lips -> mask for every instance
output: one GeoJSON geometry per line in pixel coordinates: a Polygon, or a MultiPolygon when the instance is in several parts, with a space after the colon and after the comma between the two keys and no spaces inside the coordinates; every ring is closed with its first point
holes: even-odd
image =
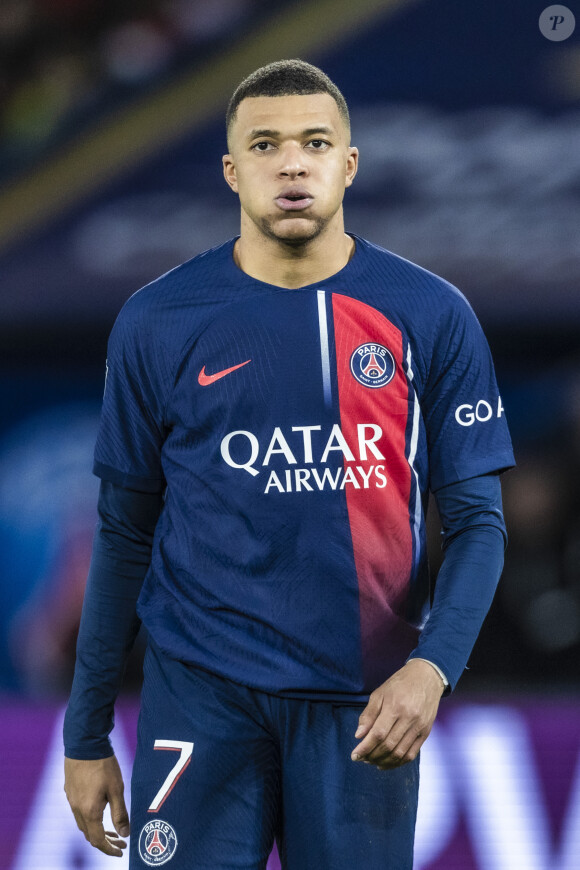
{"type": "Polygon", "coordinates": [[[307,190],[297,187],[293,187],[284,190],[274,199],[279,208],[285,211],[300,211],[310,206],[314,198],[307,190]]]}

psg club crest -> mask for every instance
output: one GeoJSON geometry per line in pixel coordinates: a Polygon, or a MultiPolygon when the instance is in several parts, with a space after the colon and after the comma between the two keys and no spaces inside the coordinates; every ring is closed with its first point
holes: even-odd
{"type": "Polygon", "coordinates": [[[350,364],[351,373],[358,382],[364,386],[375,389],[385,386],[393,379],[396,368],[393,355],[385,346],[373,343],[367,343],[357,347],[351,355],[350,364]]]}
{"type": "Polygon", "coordinates": [[[177,839],[175,831],[171,825],[159,819],[155,819],[145,825],[140,833],[138,845],[139,854],[144,863],[149,866],[156,867],[165,863],[171,859],[175,853],[177,846],[177,839]]]}

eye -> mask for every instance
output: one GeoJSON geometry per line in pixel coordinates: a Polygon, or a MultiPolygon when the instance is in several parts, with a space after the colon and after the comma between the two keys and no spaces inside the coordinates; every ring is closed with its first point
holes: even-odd
{"type": "Polygon", "coordinates": [[[266,152],[274,148],[273,144],[266,141],[259,141],[253,145],[251,149],[260,152],[266,152]]]}
{"type": "Polygon", "coordinates": [[[330,144],[324,140],[320,139],[314,139],[309,141],[307,146],[314,150],[321,151],[326,151],[330,146],[330,144]]]}

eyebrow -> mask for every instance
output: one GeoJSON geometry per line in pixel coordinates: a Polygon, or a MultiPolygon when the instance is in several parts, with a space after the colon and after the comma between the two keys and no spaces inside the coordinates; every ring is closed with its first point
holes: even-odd
{"type": "Polygon", "coordinates": [[[319,127],[310,128],[303,131],[303,135],[308,136],[319,134],[327,135],[331,135],[335,131],[331,128],[326,126],[317,126],[319,127]]]}
{"type": "Polygon", "coordinates": [[[280,134],[279,131],[263,128],[265,129],[252,129],[248,135],[248,139],[253,139],[263,137],[277,138],[280,134]]]}
{"type": "MultiPolygon", "coordinates": [[[[262,129],[255,129],[251,130],[247,138],[251,140],[261,137],[278,138],[281,136],[280,131],[264,128],[262,129]]],[[[317,126],[300,131],[300,136],[325,135],[330,135],[335,132],[332,128],[325,126],[317,126]]]]}

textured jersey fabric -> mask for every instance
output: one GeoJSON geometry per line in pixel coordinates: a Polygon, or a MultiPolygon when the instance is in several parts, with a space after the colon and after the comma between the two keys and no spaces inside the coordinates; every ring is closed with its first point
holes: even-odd
{"type": "Polygon", "coordinates": [[[162,500],[161,493],[146,493],[129,490],[102,480],[99,493],[98,508],[99,520],[95,531],[90,568],[88,573],[76,650],[76,659],[73,682],[64,721],[63,733],[66,757],[77,759],[100,759],[114,754],[109,737],[114,723],[114,705],[122,683],[127,658],[141,625],[136,613],[136,604],[151,560],[152,542],[162,500]]]}
{"type": "MultiPolygon", "coordinates": [[[[64,722],[64,741],[67,758],[98,759],[114,754],[108,734],[112,731],[114,704],[121,684],[127,655],[137,633],[136,605],[151,558],[152,542],[161,504],[161,494],[132,491],[108,481],[101,481],[98,506],[99,517],[84,600],[78,643],[74,680],[64,722]]],[[[437,492],[437,504],[444,530],[445,559],[438,575],[432,610],[413,656],[424,658],[441,668],[453,690],[465,666],[493,596],[502,569],[505,536],[499,480],[496,475],[486,475],[448,485],[437,492]]]]}
{"type": "Polygon", "coordinates": [[[429,598],[424,521],[427,491],[513,465],[513,454],[488,348],[476,318],[463,296],[442,279],[357,237],[355,254],[346,267],[331,278],[293,291],[256,281],[235,267],[232,241],[189,261],[138,292],[126,303],[111,334],[104,405],[95,456],[95,471],[105,480],[147,491],[165,491],[164,505],[155,535],[151,565],[139,601],[139,615],[162,652],[243,684],[277,694],[363,697],[402,665],[415,647],[429,598]]]}

